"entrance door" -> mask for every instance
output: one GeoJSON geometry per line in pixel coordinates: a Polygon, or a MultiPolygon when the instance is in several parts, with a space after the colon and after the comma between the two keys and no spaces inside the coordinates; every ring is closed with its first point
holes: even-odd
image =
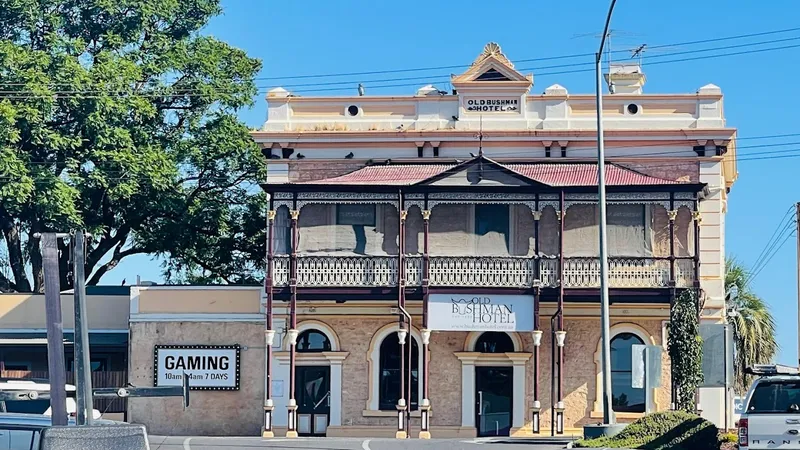
{"type": "Polygon", "coordinates": [[[297,402],[298,434],[308,436],[325,436],[329,421],[330,405],[330,366],[297,366],[296,371],[295,397],[297,402]]]}
{"type": "Polygon", "coordinates": [[[478,436],[509,436],[512,420],[513,386],[513,367],[476,367],[476,377],[475,381],[476,391],[476,420],[478,436]]]}

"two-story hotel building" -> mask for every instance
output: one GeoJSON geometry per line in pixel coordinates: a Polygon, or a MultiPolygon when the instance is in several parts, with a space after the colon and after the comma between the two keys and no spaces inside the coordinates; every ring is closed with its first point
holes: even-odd
{"type": "MultiPolygon", "coordinates": [[[[518,72],[496,44],[489,44],[465,72],[452,78],[452,91],[426,86],[407,96],[305,97],[277,87],[268,94],[268,120],[252,137],[262,146],[269,173],[263,189],[270,194],[264,288],[211,288],[190,290],[166,287],[133,288],[131,306],[131,376],[142,384],[154,382],[154,345],[241,345],[236,371],[238,392],[198,392],[199,404],[217,408],[212,421],[196,411],[180,430],[210,433],[237,431],[275,436],[313,435],[451,437],[568,433],[600,420],[600,329],[595,96],[571,94],[558,83],[534,94],[534,76],[518,72]]],[[[618,420],[629,421],[647,412],[671,407],[670,360],[663,350],[661,384],[649,392],[633,386],[632,354],[637,345],[665,346],[671,302],[686,288],[700,291],[702,321],[719,321],[723,317],[724,221],[728,191],[736,177],[734,130],[725,125],[720,87],[709,84],[690,94],[644,94],[645,75],[635,66],[614,66],[606,78],[616,89],[604,99],[608,225],[613,405],[618,420]]],[[[161,399],[132,402],[132,419],[157,427],[165,423],[161,399]]],[[[699,393],[706,417],[722,424],[722,390],[704,389],[699,393]]]]}

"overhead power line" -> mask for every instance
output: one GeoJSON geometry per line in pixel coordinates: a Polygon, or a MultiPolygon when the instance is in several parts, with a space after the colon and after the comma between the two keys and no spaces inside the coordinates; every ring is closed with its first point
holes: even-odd
{"type": "MultiPolygon", "coordinates": [[[[105,177],[109,181],[135,180],[139,179],[146,180],[151,177],[141,174],[130,174],[124,169],[103,169],[104,173],[109,174],[120,173],[120,177],[105,177]]],[[[557,157],[550,161],[536,161],[541,164],[553,164],[554,166],[550,173],[566,173],[581,170],[577,168],[568,167],[576,161],[564,162],[559,162],[557,157]]],[[[770,155],[762,157],[755,156],[737,159],[737,163],[741,162],[784,159],[787,158],[796,158],[800,157],[800,153],[789,155],[770,155]]],[[[641,161],[645,169],[670,168],[674,168],[677,162],[650,164],[645,161],[641,161]]],[[[437,158],[433,163],[442,164],[463,162],[469,158],[461,159],[454,157],[452,158],[437,158]]],[[[309,167],[302,170],[305,172],[319,172],[330,173],[330,168],[309,167]]],[[[46,170],[56,164],[40,163],[27,163],[29,168],[41,166],[46,170]]],[[[20,181],[18,176],[3,176],[0,173],[0,180],[20,181]]],[[[505,170],[485,168],[483,173],[505,173],[505,170]]],[[[227,177],[209,177],[208,180],[213,180],[228,181],[227,177]]],[[[34,184],[50,184],[52,181],[41,181],[34,180],[34,184]]],[[[375,158],[374,166],[381,166],[381,158],[375,158]]],[[[596,162],[589,160],[576,162],[586,164],[595,164],[596,162]]],[[[289,160],[277,160],[283,162],[297,162],[297,159],[289,160]]],[[[790,150],[796,152],[800,152],[800,148],[790,150]]],[[[617,163],[625,168],[626,163],[617,163]]],[[[242,182],[253,181],[251,180],[242,180],[242,182]]],[[[691,163],[691,160],[681,161],[691,163]]],[[[614,160],[607,163],[613,164],[614,160]]]]}
{"type": "Polygon", "coordinates": [[[751,270],[750,275],[746,281],[749,282],[755,279],[764,269],[793,233],[796,218],[796,214],[792,214],[794,211],[794,205],[792,205],[782,219],[771,237],[760,254],[759,257],[751,270]]]}
{"type": "MultiPolygon", "coordinates": [[[[352,76],[374,75],[383,74],[416,72],[421,71],[444,70],[462,68],[466,67],[470,64],[454,65],[397,69],[371,71],[364,71],[360,72],[294,75],[277,76],[256,78],[257,80],[264,81],[292,79],[322,78],[352,76]]],[[[707,39],[688,41],[678,43],[648,46],[648,49],[655,49],[694,45],[738,39],[742,39],[777,34],[800,31],[800,27],[767,31],[707,39]]],[[[515,65],[521,63],[565,59],[587,57],[593,57],[595,53],[580,53],[578,54],[562,55],[514,60],[515,65]]],[[[610,53],[628,53],[630,50],[614,50],[610,53]]]]}
{"type": "MultiPolygon", "coordinates": [[[[206,86],[199,88],[182,88],[178,86],[165,86],[157,87],[164,92],[157,91],[143,92],[131,91],[129,86],[119,87],[105,86],[101,88],[74,90],[57,90],[50,92],[43,92],[27,90],[0,90],[0,98],[29,98],[48,97],[71,98],[75,97],[90,98],[109,96],[130,97],[201,97],[216,93],[234,93],[233,88],[222,89],[206,86]]],[[[774,44],[800,40],[800,36],[725,46],[674,52],[657,55],[647,56],[648,60],[675,56],[774,44]]],[[[382,83],[398,81],[421,80],[429,84],[450,83],[450,78],[434,78],[445,74],[438,75],[368,80],[364,81],[369,89],[377,89],[410,86],[418,86],[420,82],[412,83],[372,85],[368,83],[382,83]]],[[[797,48],[800,44],[775,47],[755,49],[742,51],[649,62],[648,65],[655,65],[716,58],[797,48]]],[[[350,90],[358,80],[346,81],[291,84],[283,87],[310,87],[296,92],[316,92],[350,90]],[[346,87],[328,87],[326,86],[351,85],[346,87]]],[[[590,61],[566,64],[526,68],[522,71],[556,68],[581,67],[587,68],[537,73],[537,77],[587,72],[592,70],[590,61]]],[[[724,38],[720,38],[693,42],[709,42],[790,31],[795,29],[790,29],[724,38]]],[[[24,83],[11,82],[0,82],[0,86],[28,86],[24,83]]],[[[264,93],[272,86],[256,86],[258,93],[264,93]]],[[[66,84],[54,83],[45,86],[57,86],[66,84]]],[[[689,45],[685,43],[676,45],[689,45]]]]}

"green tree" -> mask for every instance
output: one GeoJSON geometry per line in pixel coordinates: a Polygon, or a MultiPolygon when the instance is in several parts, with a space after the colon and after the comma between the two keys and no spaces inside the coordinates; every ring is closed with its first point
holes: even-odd
{"type": "Polygon", "coordinates": [[[702,341],[699,331],[699,305],[696,291],[692,289],[685,289],[674,301],[671,310],[668,338],[668,352],[670,357],[675,393],[676,409],[692,413],[696,410],[695,394],[699,385],[703,381],[702,366],[702,341]]]}
{"type": "MultiPolygon", "coordinates": [[[[85,228],[93,234],[87,257],[86,271],[89,284],[95,284],[125,257],[140,253],[168,255],[167,274],[173,279],[241,283],[257,278],[263,253],[264,196],[257,187],[263,168],[260,152],[235,112],[250,105],[257,90],[253,80],[262,65],[238,49],[199,32],[211,18],[221,13],[219,0],[0,0],[0,247],[5,247],[0,264],[0,290],[38,291],[43,288],[42,260],[34,233],[85,228]]],[[[70,286],[69,250],[61,247],[61,287],[70,286]]]]}
{"type": "Polygon", "coordinates": [[[725,289],[729,309],[734,309],[737,313],[730,319],[733,334],[735,353],[734,376],[734,389],[741,394],[745,393],[753,380],[743,372],[745,368],[754,364],[771,363],[779,348],[775,334],[775,325],[773,317],[766,302],[753,291],[751,283],[752,277],[749,271],[741,264],[732,258],[726,258],[725,289]]]}

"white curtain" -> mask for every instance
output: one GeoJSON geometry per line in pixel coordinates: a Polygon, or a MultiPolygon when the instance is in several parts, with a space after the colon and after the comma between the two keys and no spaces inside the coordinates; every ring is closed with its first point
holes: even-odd
{"type": "MultiPolygon", "coordinates": [[[[609,204],[607,208],[607,240],[609,256],[616,257],[626,256],[637,257],[645,257],[652,256],[653,242],[653,223],[650,205],[630,204],[609,204]]],[[[599,255],[599,229],[598,210],[596,205],[573,205],[568,209],[564,225],[564,256],[569,257],[595,257],[599,255]]]]}

